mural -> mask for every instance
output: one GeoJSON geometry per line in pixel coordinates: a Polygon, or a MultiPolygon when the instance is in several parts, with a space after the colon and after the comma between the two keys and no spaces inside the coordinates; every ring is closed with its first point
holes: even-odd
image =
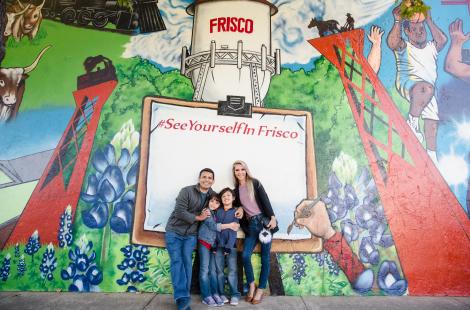
{"type": "MultiPolygon", "coordinates": [[[[164,241],[165,226],[180,187],[197,182],[194,177],[203,166],[215,169],[215,190],[234,185],[231,176],[231,163],[238,159],[246,161],[255,175],[260,176],[271,199],[281,230],[274,236],[269,285],[271,295],[362,296],[387,295],[438,295],[469,296],[470,218],[470,87],[470,6],[468,1],[329,1],[317,0],[103,1],[99,0],[55,1],[5,1],[0,6],[2,16],[0,50],[0,291],[160,292],[172,293],[168,254],[164,241]]],[[[239,261],[240,291],[247,293],[239,261]]],[[[252,257],[255,273],[260,269],[259,254],[252,257]]],[[[243,233],[238,233],[238,248],[243,246],[243,233]]],[[[200,292],[196,282],[192,291],[200,292]]]]}

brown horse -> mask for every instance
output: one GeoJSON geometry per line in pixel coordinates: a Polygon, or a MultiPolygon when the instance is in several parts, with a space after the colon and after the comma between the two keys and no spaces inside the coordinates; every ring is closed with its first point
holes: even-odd
{"type": "Polygon", "coordinates": [[[322,37],[324,36],[326,32],[336,33],[340,33],[340,29],[338,27],[339,23],[335,20],[328,20],[326,21],[316,20],[316,18],[312,18],[308,26],[308,28],[318,27],[317,28],[320,36],[322,37]]]}

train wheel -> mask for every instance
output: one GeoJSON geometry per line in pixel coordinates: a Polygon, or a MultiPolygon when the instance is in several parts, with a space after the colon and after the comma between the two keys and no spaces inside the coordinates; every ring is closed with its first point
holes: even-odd
{"type": "Polygon", "coordinates": [[[84,10],[86,11],[80,11],[77,17],[77,23],[84,26],[89,24],[92,19],[92,16],[93,12],[89,10],[84,10]]]}
{"type": "Polygon", "coordinates": [[[108,22],[109,19],[108,18],[107,13],[103,12],[99,12],[94,15],[94,19],[92,21],[93,26],[94,26],[97,28],[101,28],[105,27],[108,22]]]}
{"type": "Polygon", "coordinates": [[[64,9],[61,13],[60,17],[62,22],[66,24],[72,24],[75,20],[76,16],[76,12],[75,9],[69,7],[69,8],[64,9]]]}

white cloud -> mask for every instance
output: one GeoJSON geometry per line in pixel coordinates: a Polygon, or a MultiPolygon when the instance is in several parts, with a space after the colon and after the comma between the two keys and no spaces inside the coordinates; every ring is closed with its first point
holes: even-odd
{"type": "MultiPolygon", "coordinates": [[[[307,26],[311,18],[316,17],[324,19],[337,19],[341,25],[345,23],[346,13],[351,13],[355,19],[355,27],[361,27],[383,14],[396,1],[392,0],[353,0],[349,1],[339,0],[299,0],[295,1],[283,0],[275,0],[271,2],[279,8],[278,13],[272,17],[272,39],[273,48],[280,48],[282,63],[287,64],[293,63],[306,64],[314,57],[319,55],[306,40],[319,36],[316,29],[308,29],[307,26]]],[[[177,0],[160,1],[159,5],[167,30],[151,34],[134,36],[130,38],[130,42],[126,44],[125,51],[122,56],[126,58],[137,56],[153,61],[163,66],[179,68],[181,51],[183,46],[190,46],[193,18],[184,11],[189,1],[177,0]]]]}

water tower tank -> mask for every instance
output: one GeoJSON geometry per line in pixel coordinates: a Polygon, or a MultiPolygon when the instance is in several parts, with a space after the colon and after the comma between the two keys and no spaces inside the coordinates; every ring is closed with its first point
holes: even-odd
{"type": "Polygon", "coordinates": [[[256,106],[262,106],[262,102],[268,90],[272,74],[280,74],[280,51],[276,50],[273,55],[271,48],[271,16],[277,13],[277,8],[269,2],[264,0],[199,0],[187,7],[187,13],[194,16],[191,49],[190,54],[187,48],[183,46],[181,73],[191,78],[195,90],[193,99],[197,101],[204,101],[215,102],[226,99],[227,95],[244,96],[246,101],[256,106]]]}

